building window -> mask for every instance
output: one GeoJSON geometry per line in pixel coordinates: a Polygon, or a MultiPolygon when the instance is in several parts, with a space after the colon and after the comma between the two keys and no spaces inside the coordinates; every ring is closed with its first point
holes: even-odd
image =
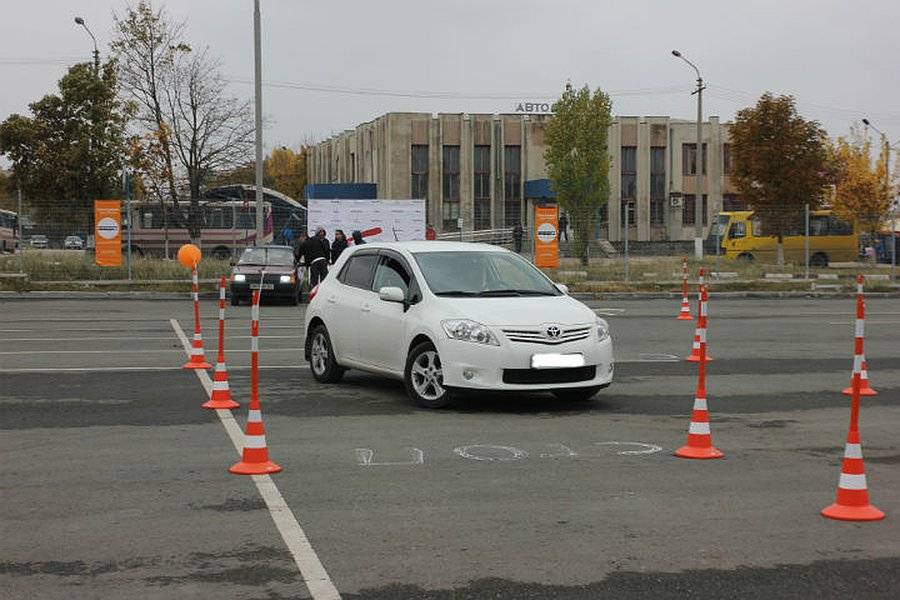
{"type": "Polygon", "coordinates": [[[665,220],[666,192],[666,173],[665,169],[666,163],[665,158],[667,150],[663,147],[652,147],[650,157],[650,221],[651,225],[663,225],[665,220]]]}
{"type": "MultiPolygon", "coordinates": [[[[682,225],[695,225],[695,200],[696,196],[693,194],[685,194],[683,198],[682,225]]],[[[702,200],[702,225],[707,225],[708,221],[708,196],[703,193],[702,200]]]]}
{"type": "Polygon", "coordinates": [[[740,211],[747,210],[747,204],[738,194],[723,194],[723,211],[729,212],[732,211],[740,211]]]}
{"type": "Polygon", "coordinates": [[[521,206],[522,193],[521,182],[521,147],[517,145],[504,146],[504,222],[506,227],[512,227],[518,223],[522,223],[521,206]]]}
{"type": "Polygon", "coordinates": [[[491,225],[490,202],[490,145],[475,145],[474,150],[474,204],[473,208],[474,226],[475,230],[489,229],[491,225]]]}
{"type": "Polygon", "coordinates": [[[411,199],[427,199],[428,191],[428,145],[411,145],[411,199]]]}
{"type": "Polygon", "coordinates": [[[458,230],[457,220],[460,215],[460,191],[459,187],[460,171],[460,163],[459,159],[460,149],[459,145],[444,145],[442,159],[442,228],[445,232],[458,230]]]}
{"type": "MultiPolygon", "coordinates": [[[[683,175],[697,175],[697,159],[696,144],[682,144],[682,153],[683,175]]],[[[702,144],[702,173],[707,174],[707,143],[702,144]]]]}
{"type": "Polygon", "coordinates": [[[636,176],[637,172],[636,163],[636,152],[637,148],[634,146],[621,146],[621,199],[632,199],[636,198],[636,176]]]}
{"type": "Polygon", "coordinates": [[[730,144],[726,143],[722,147],[723,163],[723,175],[731,175],[731,165],[730,144]]]}

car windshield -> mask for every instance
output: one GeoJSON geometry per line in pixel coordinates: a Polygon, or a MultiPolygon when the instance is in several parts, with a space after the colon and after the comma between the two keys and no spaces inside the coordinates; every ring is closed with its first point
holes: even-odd
{"type": "Polygon", "coordinates": [[[721,238],[725,236],[730,218],[728,215],[718,215],[714,224],[709,230],[708,239],[715,239],[717,236],[721,238]]]}
{"type": "Polygon", "coordinates": [[[434,294],[446,296],[556,296],[562,293],[539,271],[532,264],[512,253],[492,251],[452,251],[450,252],[423,252],[413,254],[429,287],[434,294]]]}
{"type": "Polygon", "coordinates": [[[290,266],[294,265],[294,258],[292,250],[288,248],[275,248],[253,247],[245,250],[239,260],[240,265],[290,266]]]}

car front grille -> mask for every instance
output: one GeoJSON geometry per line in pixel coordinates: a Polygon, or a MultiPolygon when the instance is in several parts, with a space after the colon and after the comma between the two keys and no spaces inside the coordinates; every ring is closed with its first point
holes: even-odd
{"type": "Polygon", "coordinates": [[[545,330],[540,328],[512,328],[500,329],[510,342],[525,343],[532,343],[546,345],[557,345],[569,342],[578,341],[586,339],[590,336],[591,330],[591,326],[575,326],[562,329],[560,336],[557,338],[548,338],[545,333],[545,330]]]}
{"type": "Polygon", "coordinates": [[[538,369],[503,369],[503,382],[509,384],[527,384],[532,385],[549,384],[572,383],[592,380],[596,375],[596,365],[572,368],[538,369]]]}

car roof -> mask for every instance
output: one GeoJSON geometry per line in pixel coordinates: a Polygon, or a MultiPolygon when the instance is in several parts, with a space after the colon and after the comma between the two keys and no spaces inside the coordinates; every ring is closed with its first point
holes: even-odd
{"type": "Polygon", "coordinates": [[[274,249],[289,250],[293,251],[293,248],[291,246],[283,245],[265,245],[261,246],[248,246],[244,249],[246,250],[258,248],[269,249],[274,249]]]}
{"type": "Polygon", "coordinates": [[[510,252],[507,249],[497,246],[489,244],[468,242],[455,242],[430,240],[428,241],[377,242],[369,242],[363,247],[374,249],[390,249],[407,251],[414,254],[428,252],[510,252]]]}

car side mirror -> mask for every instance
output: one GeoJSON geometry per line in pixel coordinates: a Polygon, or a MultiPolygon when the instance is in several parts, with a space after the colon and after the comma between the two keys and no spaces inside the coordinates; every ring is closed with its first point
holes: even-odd
{"type": "Polygon", "coordinates": [[[569,288],[565,284],[557,283],[555,285],[558,290],[564,294],[567,295],[569,294],[569,288]]]}
{"type": "Polygon", "coordinates": [[[379,289],[379,298],[384,301],[388,302],[405,303],[406,299],[405,294],[399,287],[386,286],[379,289]]]}

